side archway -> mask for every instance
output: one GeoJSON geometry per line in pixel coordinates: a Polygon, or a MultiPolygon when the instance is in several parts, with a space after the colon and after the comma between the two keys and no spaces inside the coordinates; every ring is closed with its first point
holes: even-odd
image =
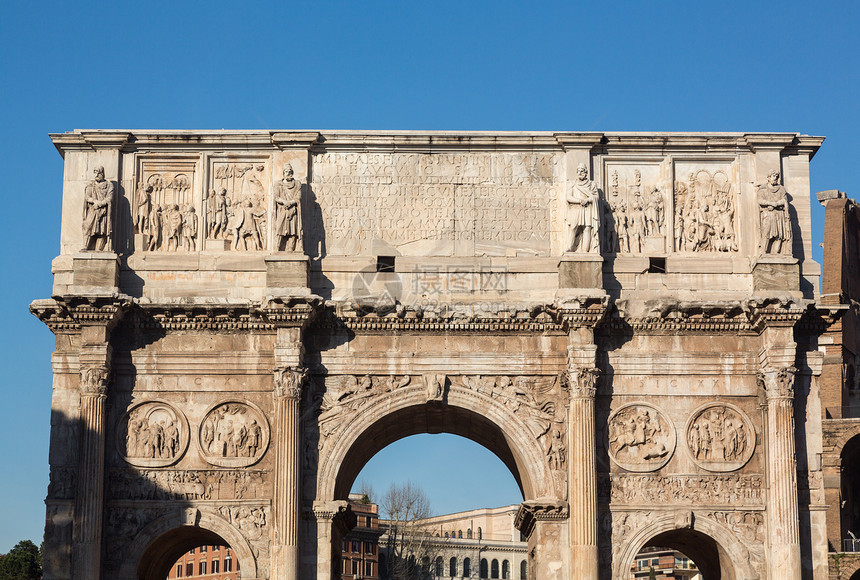
{"type": "Polygon", "coordinates": [[[701,572],[704,580],[760,580],[760,575],[753,567],[749,550],[731,531],[715,521],[705,518],[694,518],[691,527],[679,527],[677,515],[670,513],[650,518],[651,523],[635,531],[624,545],[613,565],[613,578],[617,580],[627,580],[636,556],[640,550],[649,544],[659,545],[679,550],[696,562],[701,572]]]}
{"type": "Polygon", "coordinates": [[[240,578],[257,579],[257,564],[248,542],[239,530],[222,517],[210,510],[180,510],[157,519],[141,530],[131,543],[120,571],[120,580],[162,580],[167,577],[171,565],[187,551],[199,545],[208,544],[217,544],[229,546],[241,566],[240,578]]]}

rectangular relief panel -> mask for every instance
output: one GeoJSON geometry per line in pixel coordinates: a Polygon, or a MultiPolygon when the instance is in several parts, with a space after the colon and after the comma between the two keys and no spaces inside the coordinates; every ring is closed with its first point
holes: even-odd
{"type": "Polygon", "coordinates": [[[603,189],[602,235],[601,248],[604,254],[664,254],[672,249],[671,238],[667,235],[671,230],[671,187],[672,183],[671,168],[663,159],[626,160],[607,158],[604,162],[602,179],[606,185],[603,189]]]}
{"type": "Polygon", "coordinates": [[[471,152],[461,153],[377,153],[327,152],[313,156],[310,198],[319,206],[319,218],[310,225],[306,235],[325,249],[323,254],[336,255],[471,256],[549,256],[561,232],[554,211],[563,186],[558,154],[548,152],[508,153],[471,152]]]}
{"type": "Polygon", "coordinates": [[[243,156],[231,155],[227,157],[211,156],[207,161],[207,186],[204,200],[205,216],[205,249],[217,251],[235,250],[244,251],[262,251],[270,248],[270,216],[271,164],[268,156],[243,156]]]}
{"type": "Polygon", "coordinates": [[[135,235],[134,251],[195,251],[199,250],[200,227],[197,179],[197,156],[177,159],[169,159],[138,156],[135,193],[132,203],[132,217],[135,235]]]}
{"type": "Polygon", "coordinates": [[[737,163],[730,160],[720,161],[675,158],[674,163],[674,246],[676,252],[715,253],[737,253],[740,246],[739,183],[737,163]]]}

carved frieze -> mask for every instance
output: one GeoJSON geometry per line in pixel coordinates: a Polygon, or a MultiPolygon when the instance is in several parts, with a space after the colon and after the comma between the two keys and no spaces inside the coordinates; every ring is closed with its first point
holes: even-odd
{"type": "Polygon", "coordinates": [[[258,470],[178,470],[125,468],[111,470],[109,474],[109,498],[117,500],[234,500],[265,498],[268,492],[265,488],[265,472],[258,470]]]}
{"type": "Polygon", "coordinates": [[[674,196],[675,217],[674,222],[676,252],[734,252],[738,250],[736,216],[737,200],[730,167],[693,168],[688,164],[677,164],[674,196]]]}
{"type": "Polygon", "coordinates": [[[756,443],[756,435],[751,420],[739,409],[726,403],[713,403],[699,408],[691,416],[685,429],[687,448],[693,461],[702,468],[712,471],[733,471],[739,469],[748,462],[754,451],[756,443]]]}
{"type": "Polygon", "coordinates": [[[210,186],[205,200],[206,220],[206,238],[212,240],[226,240],[230,242],[221,249],[246,250],[266,250],[268,243],[268,196],[270,180],[269,170],[266,162],[258,159],[249,159],[241,162],[213,160],[210,169],[210,186]]]}
{"type": "Polygon", "coordinates": [[[174,464],[184,455],[190,441],[190,432],[187,420],[183,414],[173,406],[163,401],[148,401],[137,404],[127,411],[120,420],[117,430],[116,446],[119,453],[126,462],[132,465],[143,467],[162,467],[174,464]]]}
{"type": "Polygon", "coordinates": [[[269,439],[269,425],[262,412],[257,407],[247,403],[230,401],[218,404],[207,413],[198,431],[198,444],[203,458],[210,463],[224,467],[240,467],[252,465],[260,460],[268,447],[269,439]]]}
{"type": "Polygon", "coordinates": [[[642,403],[631,403],[618,408],[609,418],[609,455],[615,463],[626,470],[638,472],[655,471],[666,464],[674,452],[676,441],[675,429],[664,413],[650,405],[642,403]]]}
{"type": "Polygon", "coordinates": [[[745,506],[755,506],[762,505],[763,488],[763,479],[761,475],[742,475],[738,474],[718,475],[685,475],[667,476],[624,474],[601,475],[598,480],[598,491],[601,502],[628,505],[653,505],[657,503],[745,506]]]}
{"type": "Polygon", "coordinates": [[[232,505],[230,506],[222,506],[218,508],[218,513],[237,528],[250,540],[256,540],[262,538],[266,530],[267,524],[269,520],[269,506],[261,506],[232,505]]]}

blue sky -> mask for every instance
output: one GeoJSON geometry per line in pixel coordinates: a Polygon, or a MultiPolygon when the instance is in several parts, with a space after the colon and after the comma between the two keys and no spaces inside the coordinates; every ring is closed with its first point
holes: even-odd
{"type": "MultiPolygon", "coordinates": [[[[860,130],[860,2],[514,2],[510,1],[362,2],[21,2],[6,0],[0,22],[0,162],[3,176],[0,258],[0,392],[5,400],[0,410],[0,553],[24,537],[39,541],[43,532],[51,383],[52,333],[26,311],[28,302],[51,294],[50,260],[58,253],[62,161],[46,134],[81,128],[172,129],[327,129],[730,131],[789,131],[828,136],[811,167],[813,192],[837,187],[857,198],[860,186],[856,160],[860,130]]],[[[464,491],[473,475],[488,481],[501,481],[498,505],[518,500],[513,481],[496,458],[450,436],[422,436],[410,450],[407,440],[380,453],[364,471],[379,492],[388,487],[388,477],[419,482],[427,489],[438,512],[475,507],[464,491]],[[421,465],[463,463],[433,477],[432,470],[412,471],[410,456],[439,451],[421,465]]],[[[814,205],[815,244],[820,243],[822,211],[814,205]]]]}

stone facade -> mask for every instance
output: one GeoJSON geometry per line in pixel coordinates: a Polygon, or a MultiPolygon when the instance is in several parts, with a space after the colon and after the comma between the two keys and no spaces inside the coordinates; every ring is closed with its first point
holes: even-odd
{"type": "Polygon", "coordinates": [[[164,579],[169,565],[195,544],[227,544],[241,564],[241,578],[335,578],[342,537],[356,522],[346,500],[354,479],[372,455],[396,439],[418,433],[448,432],[470,438],[494,452],[511,470],[525,496],[515,520],[528,541],[528,577],[544,580],[625,578],[640,547],[653,540],[691,555],[706,576],[720,569],[724,578],[823,579],[828,575],[822,466],[819,336],[839,310],[817,302],[819,267],[811,258],[809,163],[823,139],[796,134],[165,132],[78,131],[51,136],[65,161],[60,255],[53,261],[53,298],[34,302],[30,309],[56,333],[45,578],[164,579]]]}

